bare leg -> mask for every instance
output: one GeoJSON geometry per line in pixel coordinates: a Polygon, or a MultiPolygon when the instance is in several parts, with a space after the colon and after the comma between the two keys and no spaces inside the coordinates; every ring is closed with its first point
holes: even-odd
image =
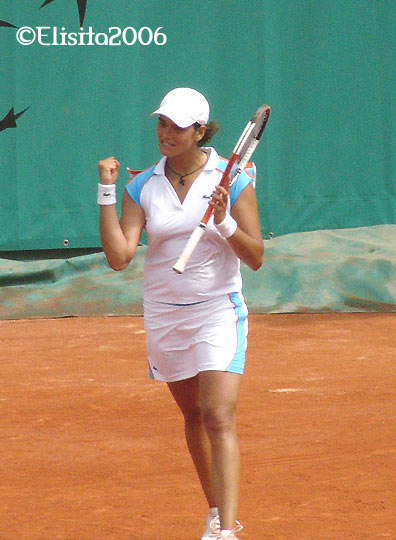
{"type": "Polygon", "coordinates": [[[216,503],[214,490],[212,480],[211,461],[212,463],[210,444],[203,420],[200,402],[199,383],[198,376],[186,380],[168,383],[169,388],[184,417],[185,425],[185,434],[188,448],[197,472],[200,482],[208,503],[209,507],[215,507],[216,503]]]}
{"type": "Polygon", "coordinates": [[[201,406],[206,429],[211,445],[213,480],[222,529],[232,529],[235,525],[239,495],[240,475],[240,457],[236,429],[236,412],[241,376],[237,374],[217,371],[206,371],[199,374],[201,406]]]}

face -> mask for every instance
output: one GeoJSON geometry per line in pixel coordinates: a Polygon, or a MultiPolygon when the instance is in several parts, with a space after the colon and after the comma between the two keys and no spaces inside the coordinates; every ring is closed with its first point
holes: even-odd
{"type": "Polygon", "coordinates": [[[197,129],[193,126],[190,126],[186,128],[180,128],[166,116],[160,115],[157,124],[157,134],[159,149],[162,156],[173,157],[187,153],[196,148],[199,141],[203,136],[205,132],[205,125],[197,129]]]}

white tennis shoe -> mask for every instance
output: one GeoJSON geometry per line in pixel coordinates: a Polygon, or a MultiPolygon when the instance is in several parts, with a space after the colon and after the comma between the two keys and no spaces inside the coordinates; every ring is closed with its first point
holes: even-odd
{"type": "Polygon", "coordinates": [[[209,511],[206,522],[206,527],[201,540],[212,540],[217,537],[220,533],[220,519],[216,508],[215,512],[214,509],[211,511],[209,511]]]}

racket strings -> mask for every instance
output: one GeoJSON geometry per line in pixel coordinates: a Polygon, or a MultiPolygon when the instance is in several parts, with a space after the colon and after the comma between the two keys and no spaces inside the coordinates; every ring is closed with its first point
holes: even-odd
{"type": "Polygon", "coordinates": [[[243,146],[249,138],[251,135],[252,130],[254,129],[255,125],[252,121],[249,121],[247,125],[241,135],[236,145],[235,146],[233,153],[239,155],[241,152],[241,146],[243,149],[243,146]]]}

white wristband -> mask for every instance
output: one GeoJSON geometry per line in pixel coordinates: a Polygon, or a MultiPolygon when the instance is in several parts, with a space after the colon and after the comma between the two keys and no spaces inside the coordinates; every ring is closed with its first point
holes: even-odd
{"type": "Polygon", "coordinates": [[[237,228],[237,223],[232,217],[229,212],[226,212],[226,215],[223,221],[219,224],[214,223],[216,227],[221,236],[226,239],[232,236],[235,232],[237,228]]]}
{"type": "Polygon", "coordinates": [[[111,205],[116,203],[116,185],[114,184],[108,185],[104,185],[99,183],[98,186],[97,203],[100,205],[111,205]]]}

